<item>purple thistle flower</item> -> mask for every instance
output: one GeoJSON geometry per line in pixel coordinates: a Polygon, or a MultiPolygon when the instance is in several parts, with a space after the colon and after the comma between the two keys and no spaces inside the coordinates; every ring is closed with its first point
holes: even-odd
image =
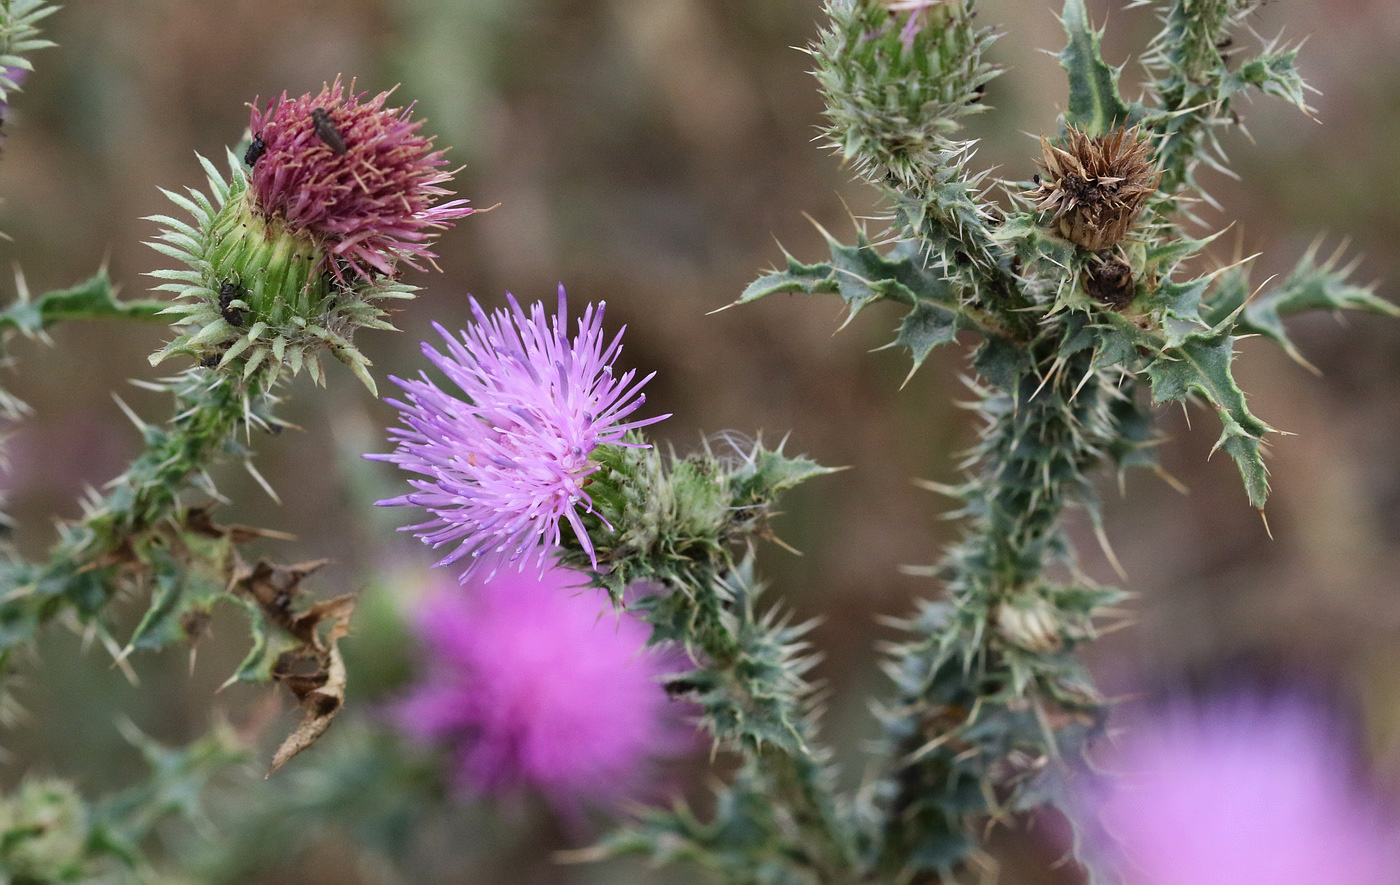
{"type": "Polygon", "coordinates": [[[548,318],[541,303],[532,304],[528,317],[512,295],[508,307],[488,315],[474,298],[469,301],[476,321],[457,338],[435,324],[447,347],[443,354],[425,341],[422,353],[465,394],[465,400],[441,389],[424,374],[413,380],[390,378],[406,392],[405,401],[391,400],[405,426],[389,430],[398,447],[389,455],[370,455],[425,477],[409,480],[416,491],[377,503],[381,505],[425,507],[435,518],[409,528],[430,546],[456,545],[438,566],[472,556],[461,577],[466,580],[486,553],[498,553],[523,567],[532,553],[543,569],[545,553],[561,544],[561,522],[567,522],[596,567],[596,557],[581,516],[594,510],[584,486],[598,466],[589,457],[600,444],[639,445],[622,441],[627,432],[664,419],[665,415],[630,422],[623,420],[646,402],[640,390],[656,373],[634,381],[635,370],[614,378],[612,364],[620,352],[622,329],[606,344],[602,329],[604,303],[586,307],[574,339],[568,339],[565,290],[559,286],[557,315],[548,318]]]}
{"type": "Polygon", "coordinates": [[[554,568],[541,576],[506,571],[485,583],[440,586],[417,606],[413,622],[424,653],[424,672],[415,687],[393,710],[393,721],[404,732],[419,739],[444,742],[454,755],[456,785],[467,791],[497,793],[516,786],[531,786],[543,792],[559,810],[569,812],[584,804],[606,804],[635,794],[645,786],[650,762],[688,750],[687,729],[657,678],[673,664],[671,656],[644,647],[649,628],[629,615],[614,616],[595,590],[578,590],[579,574],[554,568]]]}
{"type": "Polygon", "coordinates": [[[1353,754],[1324,711],[1297,698],[1266,700],[1247,697],[1228,703],[1220,700],[1198,707],[1180,706],[1131,727],[1114,749],[1108,769],[1117,777],[1097,782],[1087,802],[1106,836],[1101,848],[1131,885],[1269,885],[1336,882],[1351,885],[1395,883],[1400,864],[1395,820],[1351,782],[1353,754]]]}
{"type": "Polygon", "coordinates": [[[289,99],[286,93],[260,110],[255,101],[250,115],[250,130],[264,145],[251,170],[250,193],[254,208],[265,216],[283,221],[293,232],[308,232],[326,249],[334,275],[342,282],[345,268],[362,278],[393,273],[398,259],[416,269],[436,257],[428,245],[435,231],[474,211],[463,198],[435,205],[437,198],[453,193],[439,186],[453,177],[438,167],[445,165],[444,151],[433,149],[433,140],[416,134],[423,122],[410,119],[411,108],[384,108],[391,91],[364,100],[368,92],[345,94],[339,77],[318,94],[289,99]]]}

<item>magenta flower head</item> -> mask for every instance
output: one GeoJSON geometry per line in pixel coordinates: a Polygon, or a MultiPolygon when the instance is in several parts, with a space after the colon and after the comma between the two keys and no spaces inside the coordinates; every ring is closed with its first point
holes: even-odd
{"type": "Polygon", "coordinates": [[[433,519],[408,528],[433,547],[453,546],[437,565],[446,566],[468,557],[462,581],[476,569],[479,557],[543,566],[545,555],[561,543],[561,523],[567,522],[594,565],[598,564],[582,516],[594,512],[586,485],[599,466],[592,456],[600,445],[641,446],[623,439],[630,431],[664,419],[665,415],[633,421],[624,420],[646,401],[641,389],[655,374],[636,379],[633,369],[615,377],[612,365],[621,350],[621,330],[608,342],[603,333],[604,304],[588,305],[569,338],[565,291],[560,285],[557,312],[551,317],[538,302],[526,313],[511,295],[508,307],[488,315],[474,298],[470,302],[475,321],[456,338],[440,326],[445,352],[424,342],[423,353],[464,396],[448,392],[424,375],[414,380],[391,379],[405,391],[405,399],[388,401],[398,409],[404,426],[389,431],[398,448],[389,455],[370,455],[419,475],[409,481],[415,491],[378,504],[425,507],[433,519]]]}
{"type": "Polygon", "coordinates": [[[428,249],[433,232],[474,211],[463,198],[437,204],[437,200],[452,193],[440,186],[451,179],[442,150],[434,149],[432,139],[417,134],[422,122],[410,120],[410,108],[384,108],[393,90],[366,99],[366,92],[345,94],[339,77],[318,94],[289,99],[286,93],[260,110],[254,103],[249,126],[255,140],[245,157],[252,165],[250,192],[253,208],[267,218],[281,221],[293,232],[306,232],[322,244],[330,261],[330,269],[340,280],[345,269],[362,278],[393,273],[397,260],[421,270],[420,261],[430,261],[436,256],[428,249]]]}
{"type": "Polygon", "coordinates": [[[417,606],[413,623],[423,651],[424,671],[409,695],[393,709],[393,720],[403,732],[420,739],[444,742],[454,755],[456,784],[467,792],[498,792],[521,786],[539,789],[562,812],[633,796],[646,785],[650,762],[688,750],[687,728],[658,679],[673,663],[671,656],[645,647],[649,628],[629,615],[615,616],[599,591],[577,589],[582,576],[555,568],[539,576],[506,570],[485,583],[440,586],[417,606]]]}
{"type": "Polygon", "coordinates": [[[1344,883],[1348,885],[1384,885],[1400,878],[1400,833],[1395,820],[1354,782],[1354,754],[1328,712],[1297,697],[1263,698],[1246,696],[1194,705],[1179,704],[1158,715],[1131,724],[1106,761],[1109,777],[1095,783],[1083,805],[1091,829],[1102,828],[1101,852],[1130,885],[1279,885],[1283,883],[1344,883]]]}

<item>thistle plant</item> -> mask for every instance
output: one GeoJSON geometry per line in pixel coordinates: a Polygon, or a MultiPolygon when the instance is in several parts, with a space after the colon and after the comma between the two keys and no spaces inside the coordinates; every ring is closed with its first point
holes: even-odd
{"type": "MultiPolygon", "coordinates": [[[[164,425],[146,423],[130,412],[145,447],[124,473],[85,500],[82,518],[59,524],[59,538],[45,557],[29,560],[7,545],[0,552],[0,656],[8,690],[16,663],[46,626],[56,621],[100,640],[118,665],[131,672],[130,655],[176,642],[197,643],[219,601],[247,611],[253,634],[251,650],[227,682],[275,681],[287,687],[302,707],[302,721],[271,759],[273,771],[323,735],[343,703],[346,677],[339,646],[355,603],[351,594],[310,602],[304,582],[324,561],[289,564],[244,558],[249,544],[286,535],[252,526],[222,525],[213,516],[220,497],[211,476],[221,462],[238,459],[273,494],[251,463],[254,436],[287,427],[275,414],[282,384],[304,369],[324,384],[320,358],[328,350],[373,391],[368,361],[352,342],[358,329],[390,329],[381,302],[413,297],[400,273],[432,263],[435,234],[472,211],[463,200],[446,201],[444,159],[407,110],[385,107],[388,94],[346,93],[338,80],[315,94],[254,108],[248,148],[230,153],[226,175],[201,158],[210,192],[166,193],[189,217],[157,216],[162,229],[151,245],[181,266],[155,271],[156,291],[177,297],[120,300],[105,270],[70,288],[31,296],[21,276],[17,300],[0,313],[0,332],[40,338],[57,322],[96,319],[174,322],[174,339],[151,360],[184,359],[177,375],[144,384],[174,397],[174,414],[164,425]],[[133,628],[118,640],[110,603],[130,595],[148,603],[133,628]]],[[[131,728],[129,737],[156,769],[147,783],[105,799],[85,800],[62,783],[33,780],[0,802],[4,849],[0,869],[7,881],[85,881],[108,872],[108,860],[129,875],[149,878],[140,843],[163,818],[175,815],[199,821],[198,793],[212,772],[248,757],[244,742],[224,726],[183,749],[167,750],[131,728]]],[[[0,101],[9,102],[31,51],[48,45],[34,27],[54,7],[19,0],[0,4],[0,101]]],[[[3,399],[7,419],[23,416],[24,405],[7,394],[3,399]]],[[[5,713],[11,719],[14,702],[7,693],[5,713]]]]}
{"type": "MultiPolygon", "coordinates": [[[[1203,197],[1197,167],[1224,163],[1216,138],[1238,120],[1233,100],[1248,89],[1281,96],[1307,112],[1293,48],[1265,45],[1255,58],[1227,60],[1218,49],[1254,5],[1226,0],[1163,3],[1163,30],[1144,56],[1150,77],[1142,101],[1125,101],[1081,0],[1064,2],[1066,112],[1017,181],[973,169],[974,142],[962,136],[964,118],[988,110],[984,89],[999,71],[984,57],[996,34],[977,23],[971,0],[829,0],[822,34],[809,49],[827,108],[826,139],[847,165],[881,191],[888,207],[883,229],[845,244],[828,235],[830,257],[810,264],[795,257],[747,287],[736,306],[778,293],[837,294],[853,315],[881,300],[904,309],[893,343],[909,350],[916,370],[935,347],[975,338],[970,384],[983,427],[959,484],[931,487],[955,500],[963,537],[925,571],[938,583],[901,623],[907,637],[887,654],[894,689],[878,708],[885,735],[878,775],[854,797],[837,794],[828,751],[820,745],[804,630],[760,603],[753,557],[780,491],[828,471],[805,459],[733,438],[683,456],[646,446],[636,421],[629,436],[578,447],[535,410],[577,390],[562,364],[536,358],[529,372],[463,349],[452,366],[430,351],[437,366],[487,383],[461,384],[472,404],[454,407],[417,382],[392,461],[435,479],[391,503],[426,505],[437,521],[416,527],[430,544],[459,543],[442,564],[484,549],[525,557],[545,542],[562,545],[560,560],[621,600],[623,587],[642,579],[653,590],[629,606],[652,625],[652,641],[682,646],[692,669],[667,680],[671,693],[697,703],[716,746],[740,760],[706,821],[687,809],[653,810],[599,845],[595,854],[635,853],[708,865],[733,882],[963,881],[993,868],[979,837],[991,825],[1068,798],[1067,777],[1102,730],[1107,708],[1075,652],[1094,635],[1124,591],[1096,583],[1080,569],[1062,520],[1069,510],[1084,510],[1103,537],[1094,476],[1102,468],[1155,467],[1154,404],[1203,400],[1220,416],[1220,448],[1239,466],[1248,504],[1263,509],[1269,491],[1262,447],[1272,428],[1252,413],[1232,373],[1235,341],[1262,333],[1296,356],[1282,319],[1314,308],[1398,313],[1336,264],[1308,253],[1284,280],[1253,289],[1246,262],[1202,271],[1212,234],[1186,210],[1203,197]],[[537,462],[496,457],[521,434],[549,433],[548,460],[528,477],[575,477],[548,496],[485,497],[493,475],[537,462]]],[[[496,337],[479,313],[464,341],[515,339],[496,337]]],[[[578,402],[588,417],[608,411],[596,392],[578,402]]]]}
{"type": "MultiPolygon", "coordinates": [[[[1265,507],[1269,489],[1263,449],[1272,428],[1253,413],[1232,372],[1236,340],[1259,334],[1302,362],[1283,321],[1311,309],[1400,314],[1333,259],[1306,253],[1283,279],[1253,285],[1247,261],[1211,269],[1209,247],[1222,230],[1191,213],[1204,201],[1202,166],[1224,168],[1219,136],[1238,122],[1237,99],[1257,90],[1308,111],[1294,48],[1267,43],[1252,58],[1220,51],[1254,7],[1252,0],[1162,0],[1162,32],[1145,48],[1143,98],[1127,101],[1081,0],[1063,0],[1065,113],[1007,180],[977,167],[966,118],[986,112],[994,29],[978,23],[973,0],[824,0],[825,23],[809,51],[826,108],[824,138],[841,161],[880,193],[884,213],[810,263],[791,255],[731,301],[737,307],[780,292],[840,297],[852,317],[879,301],[904,311],[892,338],[918,369],[936,347],[966,345],[980,434],[954,485],[924,484],[952,500],[962,537],[918,572],[931,579],[927,595],[897,621],[903,638],[882,653],[891,684],[876,705],[882,737],[865,786],[845,794],[823,737],[809,628],[770,596],[758,569],[785,491],[834,471],[779,444],[731,430],[679,451],[648,438],[660,420],[643,393],[654,375],[622,361],[624,331],[610,329],[603,303],[516,301],[494,311],[471,298],[469,325],[421,345],[427,369],[393,381],[398,422],[368,457],[408,486],[378,496],[434,554],[446,583],[412,615],[424,665],[417,681],[381,710],[384,729],[325,756],[249,829],[270,845],[292,815],[330,821],[361,815],[402,841],[434,788],[395,730],[448,747],[458,795],[537,790],[563,816],[645,794],[650,762],[689,745],[679,720],[698,721],[728,773],[704,812],[680,802],[638,811],[574,860],[632,854],[702,865],[732,883],[966,882],[995,869],[983,843],[992,827],[1049,807],[1116,826],[1122,845],[1085,832],[1083,862],[1095,881],[1112,882],[1133,868],[1198,879],[1221,871],[1162,862],[1163,830],[1181,830],[1175,780],[1216,779],[1253,791],[1259,772],[1236,763],[1243,743],[1277,766],[1280,801],[1315,801],[1328,821],[1286,819],[1280,826],[1359,836],[1299,843],[1296,870],[1327,876],[1313,852],[1356,851],[1353,879],[1374,876],[1381,824],[1349,794],[1320,787],[1312,761],[1328,739],[1280,714],[1271,733],[1251,721],[1167,730],[1196,769],[1147,740],[1123,758],[1152,777],[1144,810],[1125,782],[1072,782],[1104,728],[1108,708],[1078,656],[1125,595],[1081,569],[1064,518],[1081,510],[1107,541],[1096,494],[1101,469],[1156,467],[1155,405],[1205,401],[1245,485],[1239,506],[1265,507]]],[[[10,676],[39,633],[56,622],[97,638],[124,669],[138,652],[201,639],[220,601],[248,614],[252,647],[227,682],[277,681],[294,695],[303,718],[270,759],[269,775],[322,738],[345,704],[353,593],[314,599],[308,585],[325,560],[285,563],[248,553],[282,533],[217,521],[217,467],[238,460],[272,493],[251,463],[258,438],[290,427],[277,414],[289,381],[305,371],[318,386],[334,382],[329,354],[375,395],[378,385],[357,339],[415,293],[407,274],[432,268],[439,232],[476,211],[448,190],[447,159],[407,108],[336,79],[317,92],[253,102],[244,138],[218,163],[201,158],[206,184],[173,192],[151,245],[174,264],[154,271],[156,299],[119,300],[105,270],[70,288],[19,297],[0,313],[0,334],[40,337],[56,322],[95,319],[169,323],[171,337],[150,360],[176,374],[144,383],[176,401],[167,423],[136,422],[144,449],[37,560],[0,548],[0,663],[10,676]],[[120,596],[145,606],[129,630],[110,612],[120,596]]],[[[145,782],[102,799],[55,779],[29,778],[0,801],[0,877],[80,882],[116,867],[141,879],[150,871],[141,845],[166,816],[200,820],[197,796],[211,773],[249,757],[243,742],[222,726],[182,749],[124,729],[153,770],[145,782]]],[[[0,1],[0,103],[10,101],[49,8],[36,0],[0,1]]],[[[22,416],[20,401],[0,392],[5,417],[22,416]]]]}

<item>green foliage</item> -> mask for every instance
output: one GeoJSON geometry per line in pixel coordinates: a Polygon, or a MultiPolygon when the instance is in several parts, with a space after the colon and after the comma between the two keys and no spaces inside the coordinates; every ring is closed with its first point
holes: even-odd
{"type": "Polygon", "coordinates": [[[227,725],[220,725],[182,749],[170,749],[156,742],[128,723],[123,728],[123,735],[137,747],[149,769],[146,779],[120,792],[88,802],[66,780],[27,778],[9,795],[0,799],[0,875],[6,882],[33,883],[150,881],[153,872],[142,847],[157,825],[172,818],[198,823],[205,822],[200,797],[210,776],[248,758],[247,752],[227,725]]]}
{"type": "Polygon", "coordinates": [[[669,809],[646,809],[636,821],[611,834],[584,857],[601,856],[644,855],[657,864],[689,862],[719,873],[722,881],[736,885],[815,885],[856,881],[838,870],[822,870],[808,857],[793,855],[790,834],[801,827],[788,808],[771,800],[778,787],[762,755],[748,756],[730,783],[717,787],[713,813],[708,821],[702,821],[682,802],[669,809]]]}
{"type": "MultiPolygon", "coordinates": [[[[1096,253],[1069,242],[1033,211],[1003,212],[982,200],[985,177],[966,171],[967,143],[952,140],[963,114],[983,110],[979,88],[992,75],[979,58],[988,38],[971,27],[971,3],[903,4],[832,0],[829,24],[814,47],[833,145],[891,200],[894,215],[878,249],[862,232],[850,247],[827,235],[830,259],[809,265],[789,255],[784,268],[762,276],[740,295],[738,305],[781,292],[839,295],[852,317],[876,300],[898,303],[906,310],[892,344],[909,348],[916,368],[934,347],[953,343],[961,331],[981,337],[971,360],[984,431],[960,485],[931,487],[960,501],[964,538],[927,572],[941,581],[942,601],[921,603],[887,662],[895,696],[880,709],[886,737],[882,773],[853,809],[862,881],[961,880],[978,864],[978,834],[988,821],[1061,799],[1062,772],[1101,726],[1102,704],[1074,653],[1122,592],[1098,586],[1080,573],[1060,521],[1067,508],[1082,507],[1102,534],[1093,474],[1104,463],[1124,468],[1156,465],[1152,404],[1202,397],[1218,411],[1224,428],[1219,444],[1237,463],[1251,503],[1262,508],[1269,490],[1261,443],[1271,428],[1251,413],[1232,372],[1235,340],[1246,334],[1265,334],[1299,359],[1282,320],[1307,309],[1352,309],[1394,315],[1400,311],[1348,280],[1350,269],[1308,253],[1289,277],[1252,298],[1242,266],[1201,275],[1186,270],[1217,235],[1191,238],[1181,233],[1180,199],[1200,163],[1221,165],[1216,130],[1238,121],[1230,102],[1248,87],[1279,96],[1306,110],[1293,50],[1271,46],[1239,63],[1228,57],[1226,36],[1253,4],[1236,0],[1169,0],[1163,12],[1164,28],[1146,54],[1155,106],[1125,102],[1081,0],[1066,0],[1061,17],[1069,43],[1058,56],[1070,82],[1064,123],[1095,137],[1129,124],[1150,130],[1162,179],[1136,229],[1112,247],[1096,253]],[[1050,568],[1069,574],[1068,582],[1047,579],[1050,568]]],[[[732,857],[767,858],[763,808],[745,814],[747,794],[738,785],[720,798],[723,814],[706,827],[679,813],[648,818],[631,839],[733,868],[732,857]],[[721,841],[737,820],[740,836],[721,841]]],[[[1027,211],[1026,183],[1001,182],[1027,211]]],[[[696,629],[687,621],[666,636],[696,629]]]]}
{"type": "Polygon", "coordinates": [[[1223,329],[1188,334],[1178,345],[1163,349],[1145,371],[1152,382],[1154,402],[1183,401],[1193,392],[1200,393],[1218,410],[1224,429],[1215,448],[1223,448],[1237,463],[1251,503],[1262,510],[1268,494],[1267,471],[1263,463],[1260,447],[1263,435],[1273,429],[1250,413],[1243,392],[1234,381],[1231,370],[1235,337],[1230,334],[1228,321],[1223,329]]]}
{"type": "Polygon", "coordinates": [[[1400,316],[1400,308],[1376,296],[1373,286],[1359,286],[1349,281],[1354,266],[1341,266],[1341,248],[1319,264],[1316,244],[1304,254],[1295,267],[1283,280],[1257,293],[1252,292],[1245,268],[1237,267],[1222,275],[1210,296],[1202,314],[1205,323],[1217,325],[1233,316],[1233,331],[1239,335],[1260,334],[1274,341],[1298,362],[1308,365],[1288,335],[1283,324],[1284,319],[1302,312],[1354,310],[1389,316],[1400,316]]]}
{"type": "Polygon", "coordinates": [[[35,298],[30,295],[26,286],[20,285],[17,300],[0,312],[0,330],[15,330],[29,337],[38,337],[53,324],[67,320],[84,319],[119,319],[158,320],[157,314],[166,307],[165,302],[153,299],[133,300],[116,299],[116,290],[104,268],[88,279],[68,288],[49,291],[35,298]]]}
{"type": "Polygon", "coordinates": [[[48,16],[57,11],[59,7],[40,0],[3,0],[0,4],[0,103],[8,103],[19,87],[14,78],[15,70],[32,71],[33,67],[27,56],[37,50],[54,46],[53,42],[39,37],[38,23],[48,16]]]}
{"type": "Polygon", "coordinates": [[[891,301],[909,308],[889,346],[907,347],[914,362],[910,374],[920,366],[935,347],[952,342],[960,329],[982,329],[976,310],[958,301],[947,280],[934,272],[912,244],[900,243],[887,255],[882,254],[860,233],[854,246],[846,246],[826,234],[832,261],[808,265],[787,255],[787,269],[766,274],[750,284],[733,304],[741,305],[778,293],[839,294],[849,309],[848,321],[868,305],[880,301],[891,301]]]}
{"type": "Polygon", "coordinates": [[[1066,0],[1060,19],[1070,41],[1057,57],[1069,78],[1069,97],[1065,122],[1092,136],[1103,135],[1120,126],[1134,122],[1142,113],[1141,107],[1131,108],[1119,96],[1118,81],[1121,70],[1110,67],[1102,58],[1101,45],[1102,31],[1096,31],[1090,23],[1082,0],[1066,0]]]}
{"type": "Polygon", "coordinates": [[[1160,140],[1158,151],[1163,172],[1160,201],[1165,208],[1175,209],[1181,188],[1201,191],[1194,172],[1200,163],[1223,169],[1226,161],[1217,138],[1222,127],[1236,125],[1240,119],[1232,107],[1232,99],[1251,88],[1280,97],[1307,113],[1304,84],[1295,67],[1297,51],[1267,44],[1257,56],[1241,62],[1231,57],[1232,33],[1256,5],[1255,0],[1170,0],[1163,14],[1163,28],[1141,60],[1153,78],[1149,84],[1159,106],[1148,111],[1144,121],[1160,140]]]}

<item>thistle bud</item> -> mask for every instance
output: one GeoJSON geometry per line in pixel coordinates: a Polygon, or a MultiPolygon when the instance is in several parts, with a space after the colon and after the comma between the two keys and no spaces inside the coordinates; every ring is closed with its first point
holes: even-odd
{"type": "Polygon", "coordinates": [[[998,604],[995,611],[995,622],[998,633],[1014,645],[1041,654],[1058,651],[1064,644],[1058,612],[1052,604],[1040,596],[1024,596],[1019,598],[1004,601],[998,604]]]}
{"type": "Polygon", "coordinates": [[[174,354],[190,354],[206,366],[240,373],[246,379],[265,371],[275,380],[285,363],[293,375],[304,367],[320,382],[319,352],[326,350],[349,366],[373,392],[368,361],[351,342],[360,327],[391,329],[376,301],[412,297],[413,288],[397,282],[399,263],[418,269],[435,257],[429,247],[438,230],[474,211],[461,200],[438,203],[450,174],[439,169],[446,162],[405,109],[384,108],[388,91],[365,101],[365,93],[346,95],[339,79],[316,95],[279,99],[251,113],[251,141],[241,160],[230,152],[230,176],[226,179],[205,161],[212,198],[191,190],[188,198],[167,192],[168,197],[194,215],[194,225],[165,216],[154,217],[167,228],[152,246],[188,265],[189,270],[159,271],[152,275],[170,281],[158,287],[183,299],[166,312],[180,316],[181,334],[151,359],[153,365],[174,354]]]}
{"type": "Polygon", "coordinates": [[[70,783],[56,779],[26,779],[9,795],[0,800],[0,837],[3,841],[3,854],[0,858],[7,881],[53,882],[74,881],[83,871],[84,846],[88,838],[88,822],[82,799],[70,783]]]}
{"type": "Polygon", "coordinates": [[[1092,137],[1070,126],[1064,140],[1058,146],[1042,138],[1043,157],[1039,164],[1045,172],[1044,178],[1027,195],[1037,201],[1036,210],[1053,213],[1052,225],[1060,236],[1091,251],[1100,251],[1114,246],[1127,235],[1160,181],[1161,173],[1153,169],[1150,139],[1136,128],[1120,127],[1104,135],[1092,137]]]}

